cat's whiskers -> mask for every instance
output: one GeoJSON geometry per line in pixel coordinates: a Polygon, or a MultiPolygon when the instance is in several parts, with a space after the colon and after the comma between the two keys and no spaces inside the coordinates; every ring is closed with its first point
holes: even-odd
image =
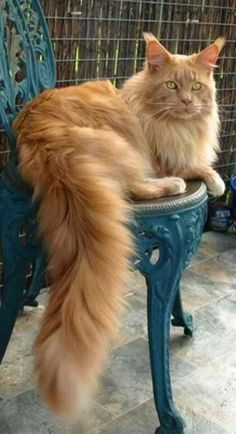
{"type": "MultiPolygon", "coordinates": [[[[157,109],[156,111],[154,110],[156,112],[158,112],[160,109],[160,111],[167,110],[175,108],[179,107],[178,106],[177,104],[170,104],[172,103],[168,104],[164,106],[163,105],[162,103],[162,108],[157,108],[157,109]]],[[[155,109],[155,104],[154,107],[155,109]]]]}
{"type": "Polygon", "coordinates": [[[149,104],[154,105],[165,105],[163,104],[170,105],[175,105],[177,104],[173,102],[169,102],[167,103],[163,101],[159,102],[161,101],[157,102],[159,101],[152,101],[154,102],[149,102],[149,104]]]}
{"type": "Polygon", "coordinates": [[[168,119],[170,116],[171,112],[173,112],[173,110],[171,111],[170,109],[169,111],[164,113],[159,117],[155,120],[158,122],[159,122],[165,118],[165,120],[169,120],[168,119]]]}
{"type": "Polygon", "coordinates": [[[167,110],[172,108],[176,108],[178,106],[175,104],[165,104],[167,105],[160,104],[161,108],[156,106],[158,106],[158,104],[151,104],[153,105],[153,109],[154,111],[163,110],[167,110]],[[154,109],[156,108],[157,110],[154,109]]]}
{"type": "Polygon", "coordinates": [[[169,114],[169,112],[164,112],[163,114],[157,117],[156,115],[155,117],[158,122],[159,121],[164,120],[169,114]]]}
{"type": "Polygon", "coordinates": [[[164,114],[166,111],[166,113],[170,110],[170,106],[169,108],[164,107],[166,108],[160,109],[162,110],[153,111],[152,114],[153,115],[157,116],[158,115],[162,113],[164,114]]]}
{"type": "Polygon", "coordinates": [[[173,110],[177,107],[166,107],[161,109],[155,110],[153,110],[152,113],[153,115],[157,115],[163,113],[163,112],[167,112],[171,110],[173,110]]]}

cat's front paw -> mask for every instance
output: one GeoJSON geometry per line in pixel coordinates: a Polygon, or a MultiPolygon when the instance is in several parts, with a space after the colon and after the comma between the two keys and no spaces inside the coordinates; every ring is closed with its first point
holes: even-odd
{"type": "Polygon", "coordinates": [[[207,185],[209,192],[212,196],[218,197],[223,195],[225,191],[225,184],[221,177],[217,174],[213,178],[209,180],[208,178],[207,183],[207,185]]]}
{"type": "Polygon", "coordinates": [[[168,185],[169,195],[176,195],[184,193],[186,190],[186,185],[185,181],[181,178],[175,177],[170,177],[166,178],[168,181],[168,185]]]}

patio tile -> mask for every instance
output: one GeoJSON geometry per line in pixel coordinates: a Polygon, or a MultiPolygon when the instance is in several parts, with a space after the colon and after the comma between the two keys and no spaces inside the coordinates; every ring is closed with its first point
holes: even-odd
{"type": "Polygon", "coordinates": [[[148,343],[144,339],[140,338],[115,350],[111,357],[110,363],[102,379],[101,384],[100,393],[96,396],[96,401],[109,411],[115,415],[119,415],[128,410],[138,405],[148,399],[152,396],[152,387],[148,351],[148,343]]]}
{"type": "Polygon", "coordinates": [[[44,404],[35,389],[32,388],[12,398],[0,402],[0,433],[3,434],[84,434],[90,433],[94,429],[106,423],[115,417],[104,410],[98,404],[93,403],[92,407],[82,422],[78,423],[75,423],[54,417],[44,404]]]}
{"type": "Polygon", "coordinates": [[[139,271],[133,271],[131,274],[130,282],[129,287],[132,292],[133,295],[146,305],[147,297],[147,289],[145,279],[141,274],[139,271]]]}
{"type": "MultiPolygon", "coordinates": [[[[117,415],[122,414],[152,397],[152,386],[150,369],[148,343],[145,339],[140,338],[135,341],[129,343],[119,348],[114,351],[109,365],[102,379],[100,391],[96,397],[96,401],[109,411],[117,415]]],[[[179,379],[191,374],[196,368],[192,365],[182,360],[178,357],[172,355],[171,360],[171,375],[173,383],[179,379]]]]}
{"type": "Polygon", "coordinates": [[[216,358],[222,355],[236,346],[235,338],[236,332],[236,292],[229,296],[206,306],[195,312],[194,319],[197,329],[192,339],[184,335],[180,329],[174,328],[172,326],[171,335],[171,351],[185,360],[197,366],[203,366],[210,363],[216,358]]]}
{"type": "Polygon", "coordinates": [[[191,270],[203,276],[205,276],[216,282],[222,282],[222,284],[228,284],[232,286],[232,284],[236,290],[236,249],[234,248],[220,254],[216,257],[212,259],[205,261],[191,267],[191,270]]]}
{"type": "Polygon", "coordinates": [[[125,298],[126,307],[125,305],[125,311],[121,320],[121,324],[117,340],[115,343],[115,347],[123,345],[128,342],[132,340],[136,339],[140,336],[146,335],[147,331],[147,310],[145,305],[140,301],[133,296],[129,296],[125,298]]]}
{"type": "Polygon", "coordinates": [[[188,268],[192,268],[190,267],[192,266],[206,260],[211,258],[211,256],[203,252],[199,249],[196,255],[194,255],[190,263],[188,268]]]}
{"type": "MultiPolygon", "coordinates": [[[[131,411],[109,423],[100,429],[93,431],[93,434],[154,434],[155,430],[159,425],[159,423],[152,399],[137,407],[131,411]]],[[[178,402],[178,408],[185,420],[187,427],[186,434],[232,434],[214,421],[211,420],[201,414],[191,410],[190,408],[178,402]]]]}
{"type": "Polygon", "coordinates": [[[194,268],[184,272],[181,282],[181,288],[184,308],[189,311],[194,311],[207,304],[217,300],[223,297],[230,295],[232,291],[236,289],[236,283],[231,282],[231,283],[224,284],[220,282],[215,282],[212,277],[207,276],[198,274],[194,272],[194,268]]]}
{"type": "Polygon", "coordinates": [[[155,430],[159,424],[157,416],[155,410],[154,405],[152,400],[150,400],[130,411],[124,415],[116,419],[111,423],[109,423],[104,427],[94,431],[93,434],[154,434],[155,430]]]}
{"type": "Polygon", "coordinates": [[[177,384],[174,385],[174,394],[177,399],[205,417],[212,418],[227,429],[232,433],[236,431],[236,353],[235,349],[225,354],[213,363],[195,372],[187,379],[180,380],[177,384]]]}
{"type": "Polygon", "coordinates": [[[201,245],[200,244],[199,251],[200,253],[205,255],[214,256],[227,250],[234,248],[236,248],[236,236],[232,234],[231,234],[210,231],[203,234],[201,245]]]}
{"type": "Polygon", "coordinates": [[[27,388],[33,383],[32,374],[32,361],[33,357],[32,348],[33,342],[39,327],[43,312],[43,309],[29,309],[27,308],[24,314],[17,319],[13,333],[0,369],[0,395],[5,397],[14,395],[27,388]]]}

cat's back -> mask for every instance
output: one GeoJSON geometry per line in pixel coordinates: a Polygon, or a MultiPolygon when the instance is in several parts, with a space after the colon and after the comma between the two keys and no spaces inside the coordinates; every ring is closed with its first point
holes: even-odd
{"type": "Polygon", "coordinates": [[[79,85],[66,87],[64,88],[55,89],[52,95],[54,100],[64,104],[68,101],[76,103],[77,102],[84,106],[94,104],[96,103],[101,104],[111,103],[115,98],[119,97],[119,91],[108,81],[89,81],[79,85]]]}
{"type": "Polygon", "coordinates": [[[122,124],[127,122],[128,118],[133,116],[125,102],[121,98],[119,90],[114,87],[109,81],[95,81],[93,82],[87,82],[79,85],[62,88],[57,88],[44,91],[26,105],[18,116],[14,124],[14,128],[16,131],[21,123],[35,123],[35,128],[42,123],[52,122],[58,120],[65,122],[69,122],[79,126],[98,128],[118,122],[122,124]]]}
{"type": "Polygon", "coordinates": [[[61,89],[55,94],[55,102],[60,109],[64,114],[77,124],[79,119],[83,124],[92,123],[94,127],[102,124],[108,121],[112,114],[122,113],[124,111],[127,116],[128,108],[121,98],[120,93],[109,81],[94,81],[84,83],[78,86],[74,86],[61,89]]]}
{"type": "Polygon", "coordinates": [[[53,130],[55,134],[59,134],[58,126],[63,124],[65,128],[70,125],[95,129],[111,130],[128,141],[133,146],[146,149],[146,141],[143,135],[142,129],[136,116],[130,109],[124,100],[122,99],[121,92],[117,89],[108,81],[94,81],[84,83],[80,85],[62,88],[51,89],[43,92],[26,105],[16,119],[13,126],[16,136],[23,135],[28,136],[33,134],[34,138],[38,137],[41,139],[44,131],[48,132],[53,130]]]}

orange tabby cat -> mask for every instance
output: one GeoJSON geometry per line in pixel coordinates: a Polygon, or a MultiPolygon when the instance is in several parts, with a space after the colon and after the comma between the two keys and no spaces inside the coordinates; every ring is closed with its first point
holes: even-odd
{"type": "Polygon", "coordinates": [[[133,250],[132,237],[128,228],[129,208],[128,196],[138,199],[152,199],[167,195],[182,193],[185,189],[185,182],[180,178],[171,177],[156,179],[156,172],[172,174],[186,178],[200,177],[205,179],[210,189],[217,194],[221,194],[224,188],[222,180],[211,167],[217,147],[218,119],[212,70],[223,44],[221,38],[199,54],[188,56],[170,55],[152,35],[146,35],[147,47],[147,62],[143,71],[129,80],[119,92],[108,82],[95,82],[67,88],[50,90],[42,93],[24,108],[14,123],[14,128],[20,155],[20,166],[23,174],[34,186],[34,196],[40,198],[39,225],[49,257],[49,266],[52,282],[49,301],[35,346],[35,371],[41,392],[53,410],[60,413],[76,413],[85,407],[103,366],[111,337],[116,331],[130,255],[133,250]]]}
{"type": "Polygon", "coordinates": [[[216,161],[216,152],[219,148],[218,141],[219,121],[218,110],[215,96],[216,90],[212,71],[215,65],[220,51],[224,44],[224,38],[219,38],[210,46],[200,53],[189,56],[179,55],[171,55],[156,39],[152,34],[145,33],[147,64],[144,70],[134,76],[125,83],[122,92],[123,99],[127,102],[131,110],[140,119],[143,131],[148,142],[156,165],[158,175],[169,174],[187,179],[194,179],[199,178],[204,180],[212,194],[218,196],[223,194],[225,188],[224,183],[218,174],[210,167],[216,161]]]}

